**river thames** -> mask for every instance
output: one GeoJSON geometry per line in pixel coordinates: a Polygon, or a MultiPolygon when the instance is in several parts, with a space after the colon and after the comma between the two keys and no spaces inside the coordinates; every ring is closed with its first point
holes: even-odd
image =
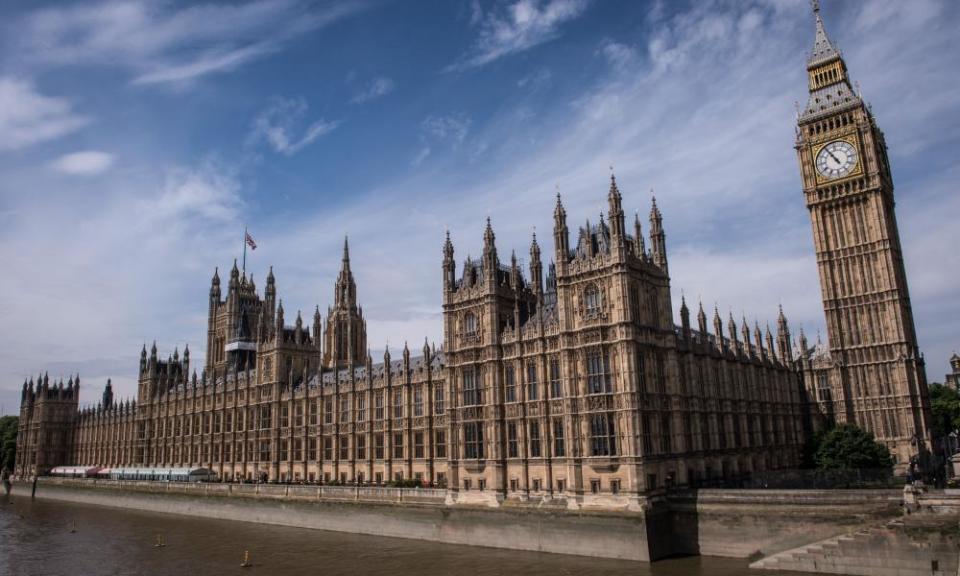
{"type": "Polygon", "coordinates": [[[762,576],[776,573],[748,570],[746,560],[699,557],[668,559],[651,564],[571,556],[441,544],[419,541],[160,514],[16,497],[0,507],[0,575],[21,576],[75,576],[268,574],[273,575],[339,575],[354,574],[404,576],[455,575],[506,575],[551,576],[566,575],[699,576],[762,576]],[[252,567],[240,568],[246,550],[252,567]]]}

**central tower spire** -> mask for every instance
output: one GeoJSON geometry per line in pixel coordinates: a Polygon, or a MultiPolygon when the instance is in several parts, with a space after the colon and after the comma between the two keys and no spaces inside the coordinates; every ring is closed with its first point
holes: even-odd
{"type": "Polygon", "coordinates": [[[324,365],[332,368],[358,365],[363,363],[367,349],[366,326],[361,309],[357,303],[357,289],[351,269],[348,236],[344,240],[341,268],[335,285],[334,306],[328,311],[324,347],[324,365]]]}
{"type": "Polygon", "coordinates": [[[356,287],[350,266],[350,262],[348,238],[345,236],[344,240],[342,262],[335,289],[335,308],[340,309],[355,310],[357,306],[356,297],[356,287]]]}

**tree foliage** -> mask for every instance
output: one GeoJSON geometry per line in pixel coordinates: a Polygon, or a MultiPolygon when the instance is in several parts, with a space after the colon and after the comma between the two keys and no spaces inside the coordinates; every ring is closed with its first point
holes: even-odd
{"type": "Polygon", "coordinates": [[[18,426],[18,416],[4,416],[0,418],[0,471],[4,468],[13,470],[15,461],[18,426]]]}
{"type": "Polygon", "coordinates": [[[960,429],[960,395],[955,388],[934,382],[929,388],[934,433],[938,437],[943,437],[955,430],[960,429]]]}
{"type": "Polygon", "coordinates": [[[891,469],[893,465],[893,460],[886,446],[876,441],[873,435],[852,424],[843,424],[829,430],[820,438],[819,445],[814,455],[814,460],[817,468],[824,470],[884,469],[891,469]]]}

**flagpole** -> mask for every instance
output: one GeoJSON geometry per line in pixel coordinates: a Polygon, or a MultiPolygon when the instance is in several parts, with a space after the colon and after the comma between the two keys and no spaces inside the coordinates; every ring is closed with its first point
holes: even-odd
{"type": "Polygon", "coordinates": [[[243,274],[245,278],[245,270],[246,254],[247,242],[246,240],[248,232],[247,231],[247,227],[245,226],[243,242],[243,257],[242,262],[243,274]]]}

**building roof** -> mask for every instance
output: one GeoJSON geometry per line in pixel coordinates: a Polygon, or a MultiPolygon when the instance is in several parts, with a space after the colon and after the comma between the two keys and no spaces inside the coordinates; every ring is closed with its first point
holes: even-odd
{"type": "Polygon", "coordinates": [[[811,92],[806,106],[801,115],[801,120],[811,120],[823,115],[827,115],[861,104],[861,99],[853,91],[846,80],[838,83],[815,90],[811,92]]]}
{"type": "Polygon", "coordinates": [[[840,53],[827,35],[822,19],[819,12],[819,5],[815,4],[814,8],[815,16],[815,24],[816,28],[814,45],[808,60],[808,66],[812,67],[835,58],[840,57],[840,53]]]}

